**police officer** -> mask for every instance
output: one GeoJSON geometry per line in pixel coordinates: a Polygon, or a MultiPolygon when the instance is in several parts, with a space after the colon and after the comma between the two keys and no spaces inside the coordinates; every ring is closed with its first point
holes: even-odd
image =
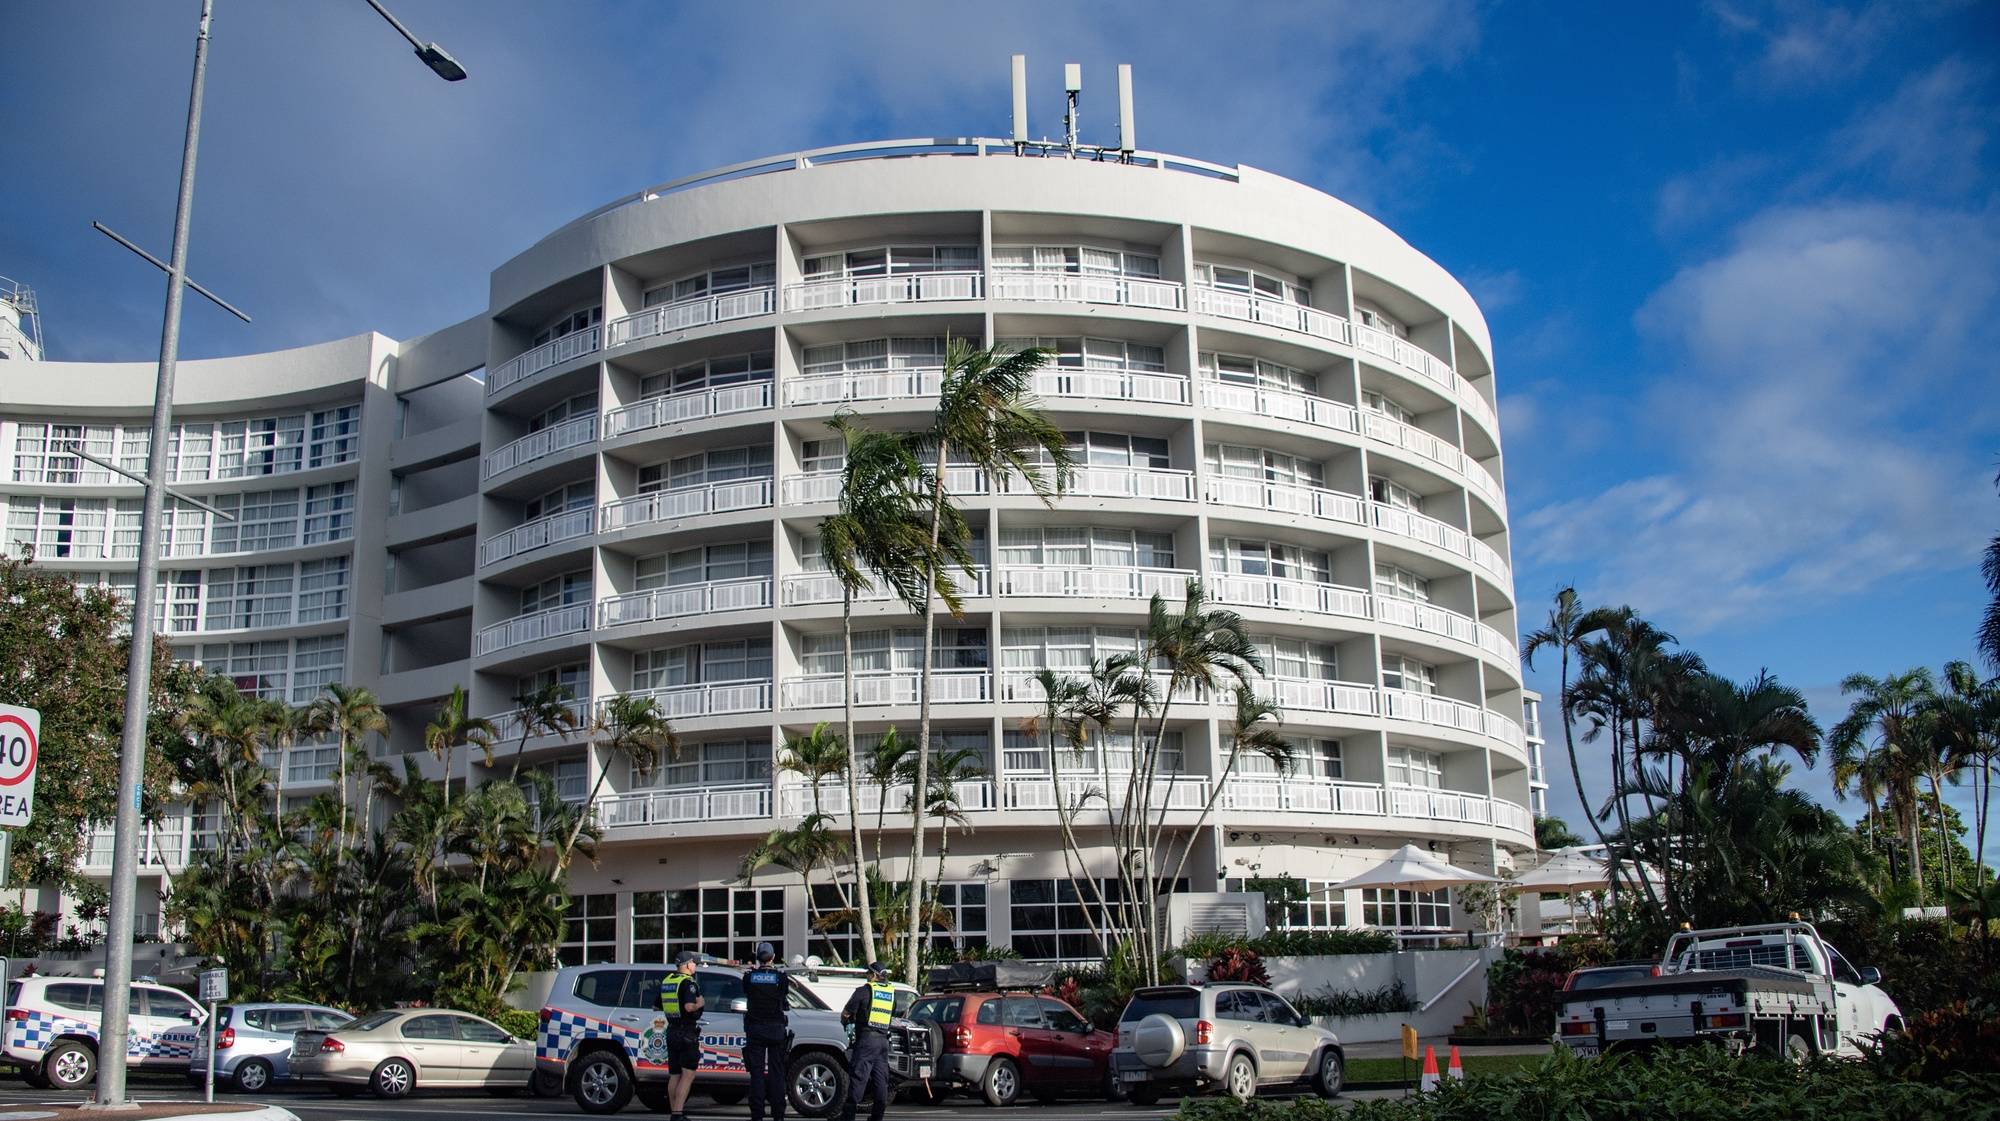
{"type": "Polygon", "coordinates": [[[681,951],[676,957],[676,973],[667,977],[661,988],[661,1009],[668,1022],[668,1094],[672,1121],[685,1121],[685,1104],[701,1062],[700,1021],[704,1000],[694,976],[699,955],[692,951],[681,951]]]}
{"type": "Polygon", "coordinates": [[[790,979],[773,964],[777,952],[771,942],[759,942],[755,948],[756,967],[745,971],[743,980],[746,1008],[744,1017],[745,1037],[743,1056],[749,1079],[749,1107],[751,1121],[764,1121],[767,1101],[769,1105],[771,1121],[784,1121],[786,1094],[786,1067],[789,1038],[786,1015],[790,979]]]}
{"type": "Polygon", "coordinates": [[[850,1065],[850,1094],[842,1112],[842,1121],[854,1121],[858,1105],[865,1095],[871,1095],[870,1121],[882,1121],[890,1093],[890,1073],[888,1064],[889,1030],[895,1007],[895,991],[887,981],[887,966],[878,961],[869,963],[867,984],[855,990],[842,1012],[842,1024],[853,1026],[855,1033],[850,1065]]]}

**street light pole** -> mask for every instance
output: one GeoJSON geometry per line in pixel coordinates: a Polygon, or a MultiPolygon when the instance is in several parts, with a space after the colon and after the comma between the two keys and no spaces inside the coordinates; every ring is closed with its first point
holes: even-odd
{"type": "Polygon", "coordinates": [[[101,1105],[125,1106],[129,1028],[128,1015],[137,888],[137,851],[140,834],[140,801],[148,741],[154,593],[159,559],[158,537],[166,487],[171,422],[189,232],[213,1],[202,0],[167,282],[167,290],[151,429],[148,476],[142,513],[121,746],[108,921],[106,965],[95,1099],[101,1105]]]}

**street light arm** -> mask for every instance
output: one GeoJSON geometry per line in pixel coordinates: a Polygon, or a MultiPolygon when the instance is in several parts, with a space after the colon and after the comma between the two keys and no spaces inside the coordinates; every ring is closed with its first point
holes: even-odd
{"type": "Polygon", "coordinates": [[[467,72],[453,57],[435,42],[426,43],[418,39],[378,0],[367,0],[368,4],[380,15],[404,38],[412,45],[421,61],[442,79],[448,81],[459,81],[467,78],[467,72]]]}

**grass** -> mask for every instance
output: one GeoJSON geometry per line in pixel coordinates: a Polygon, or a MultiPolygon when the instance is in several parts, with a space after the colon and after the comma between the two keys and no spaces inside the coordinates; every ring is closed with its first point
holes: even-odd
{"type": "MultiPolygon", "coordinates": [[[[1407,1062],[1398,1058],[1365,1058],[1348,1060],[1345,1070],[1345,1080],[1350,1083],[1399,1082],[1407,1078],[1414,1081],[1421,1076],[1422,1060],[1407,1062]]],[[[1540,1055],[1489,1055],[1467,1054],[1461,1050],[1461,1063],[1467,1075],[1509,1075],[1536,1068],[1546,1056],[1540,1055]]],[[[1447,1054],[1439,1054],[1440,1075],[1445,1073],[1447,1054]]]]}

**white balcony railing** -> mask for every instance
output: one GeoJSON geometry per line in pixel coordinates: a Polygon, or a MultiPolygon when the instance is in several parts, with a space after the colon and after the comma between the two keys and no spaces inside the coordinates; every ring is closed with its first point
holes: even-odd
{"type": "Polygon", "coordinates": [[[1458,382],[1459,388],[1459,399],[1465,412],[1481,422],[1488,432],[1497,435],[1499,431],[1497,416],[1493,408],[1477,390],[1472,387],[1470,383],[1461,377],[1458,382]]]}
{"type": "Polygon", "coordinates": [[[1218,603],[1299,611],[1358,619],[1370,618],[1370,593],[1364,589],[1291,578],[1250,576],[1230,574],[1212,577],[1207,586],[1218,603]]]}
{"type": "Polygon", "coordinates": [[[482,478],[489,479],[527,463],[559,452],[590,443],[596,439],[598,417],[593,414],[569,419],[519,438],[488,454],[482,462],[482,478]]]}
{"type": "Polygon", "coordinates": [[[1305,334],[1343,344],[1352,345],[1354,327],[1347,319],[1316,309],[1274,298],[1198,284],[1193,290],[1194,309],[1197,313],[1256,323],[1305,334]]]}
{"type": "Polygon", "coordinates": [[[666,686],[650,689],[631,690],[622,695],[651,699],[662,716],[668,719],[767,711],[771,708],[771,681],[767,679],[748,679],[694,684],[666,686]]]}
{"type": "Polygon", "coordinates": [[[1354,324],[1353,329],[1355,346],[1364,353],[1416,374],[1448,391],[1459,391],[1461,396],[1477,397],[1447,363],[1418,346],[1389,332],[1363,324],[1354,324]]]}
{"type": "MultiPolygon", "coordinates": [[[[1005,669],[1001,674],[999,699],[1003,702],[1022,703],[1041,703],[1046,697],[1033,670],[1005,669]]],[[[1205,692],[1198,687],[1184,682],[1174,690],[1173,701],[1174,705],[1189,704],[1206,704],[1208,699],[1205,692]]],[[[1152,675],[1157,699],[1165,700],[1170,683],[1170,674],[1156,670],[1152,675]]]]}
{"type": "Polygon", "coordinates": [[[1357,410],[1351,406],[1311,395],[1205,379],[1201,385],[1201,399],[1204,407],[1306,423],[1344,433],[1360,432],[1357,410]]]}
{"type": "MultiPolygon", "coordinates": [[[[829,782],[819,786],[816,799],[812,785],[803,783],[781,786],[778,791],[779,815],[788,818],[802,817],[815,811],[836,817],[844,817],[848,812],[848,797],[844,782],[829,782]]],[[[857,789],[856,803],[863,816],[885,813],[893,819],[894,815],[907,815],[910,809],[912,785],[907,783],[895,784],[885,789],[872,783],[862,782],[857,789]]],[[[958,809],[969,811],[989,811],[996,808],[992,781],[980,777],[952,783],[953,797],[958,809]]]]}
{"type": "MultiPolygon", "coordinates": [[[[840,471],[823,471],[790,476],[783,480],[782,491],[785,506],[837,501],[840,495],[841,475],[840,471]]],[[[976,467],[954,466],[945,471],[945,484],[947,493],[954,496],[984,495],[989,490],[985,473],[976,467]]]]}
{"type": "MultiPolygon", "coordinates": [[[[1090,465],[1075,468],[1065,495],[1074,497],[1131,498],[1176,501],[1192,501],[1194,496],[1192,472],[1170,469],[1090,465]]],[[[1031,493],[1026,483],[1017,476],[1008,476],[1003,482],[1002,493],[1023,495],[1031,493]]]]}
{"type": "Polygon", "coordinates": [[[785,384],[785,403],[789,406],[809,406],[861,401],[908,400],[938,396],[943,372],[940,368],[912,368],[874,371],[846,371],[838,373],[805,375],[788,379],[785,384]]]}
{"type": "Polygon", "coordinates": [[[709,417],[766,409],[772,406],[772,384],[767,380],[657,396],[607,411],[603,419],[604,438],[610,439],[630,432],[709,417]]]}
{"type": "Polygon", "coordinates": [[[690,824],[711,821],[768,819],[772,816],[772,790],[766,785],[735,787],[672,789],[628,792],[598,797],[591,807],[594,820],[607,830],[658,825],[690,824]]]}
{"type": "Polygon", "coordinates": [[[1360,496],[1324,488],[1267,482],[1259,479],[1228,476],[1209,476],[1205,483],[1206,500],[1212,503],[1310,517],[1354,525],[1366,525],[1360,496]]]}
{"type": "Polygon", "coordinates": [[[1484,496],[1492,507],[1503,514],[1507,511],[1506,499],[1502,486],[1489,470],[1468,454],[1462,456],[1465,477],[1470,488],[1484,496]]]}
{"type": "Polygon", "coordinates": [[[613,348],[652,337],[706,325],[772,313],[775,309],[775,289],[767,286],[716,295],[703,296],[652,307],[611,321],[607,326],[607,346],[613,348]]]}
{"type": "MultiPolygon", "coordinates": [[[[1010,774],[1002,776],[1002,808],[1006,810],[1057,810],[1102,814],[1106,811],[1105,780],[1100,776],[1081,773],[1070,773],[1052,777],[1046,774],[1010,774]]],[[[1150,786],[1150,804],[1154,810],[1200,810],[1206,803],[1210,786],[1208,776],[1176,774],[1158,776],[1150,786]]],[[[1109,776],[1109,802],[1112,807],[1122,809],[1125,805],[1130,783],[1128,773],[1113,770],[1109,776]]]]}
{"type": "Polygon", "coordinates": [[[771,479],[767,476],[654,491],[604,505],[599,511],[599,532],[610,532],[640,525],[710,514],[771,506],[771,479]]]}
{"type": "MultiPolygon", "coordinates": [[[[839,603],[843,601],[843,590],[838,580],[828,572],[815,571],[786,576],[783,583],[783,603],[788,606],[839,603]]],[[[983,598],[991,594],[989,588],[990,568],[979,564],[969,576],[958,569],[950,569],[948,573],[957,584],[961,596],[967,598],[983,598]]],[[[854,602],[859,603],[888,601],[895,598],[892,590],[872,579],[854,594],[854,602]]]]}
{"type": "Polygon", "coordinates": [[[1107,566],[1034,565],[1030,566],[1003,566],[999,569],[998,594],[1007,597],[1103,598],[1149,599],[1156,593],[1176,602],[1184,596],[1187,582],[1197,576],[1192,570],[1107,566]]]}
{"type": "Polygon", "coordinates": [[[602,341],[602,330],[598,327],[592,327],[556,339],[528,351],[492,369],[487,379],[486,393],[490,396],[528,377],[571,360],[598,351],[602,341]]]}
{"type": "MultiPolygon", "coordinates": [[[[486,717],[494,725],[496,742],[502,744],[520,742],[525,730],[523,709],[513,709],[486,717]]],[[[568,700],[562,707],[568,711],[578,731],[573,734],[580,737],[590,724],[593,709],[588,698],[568,700]]],[[[537,732],[541,736],[547,733],[537,732]]]]}
{"type": "Polygon", "coordinates": [[[1166,310],[1184,310],[1185,290],[1179,283],[1148,278],[1042,270],[996,269],[990,276],[992,299],[1105,304],[1166,310]]]}
{"type": "Polygon", "coordinates": [[[1283,813],[1292,812],[1405,818],[1456,823],[1490,824],[1525,834],[1532,834],[1532,818],[1526,808],[1505,800],[1471,793],[1320,780],[1282,779],[1238,775],[1228,778],[1219,806],[1223,811],[1251,813],[1283,813]]]}
{"type": "Polygon", "coordinates": [[[589,507],[558,512],[505,530],[481,543],[479,562],[482,567],[534,549],[591,535],[595,512],[589,507]]]}
{"type": "MultiPolygon", "coordinates": [[[[857,672],[854,677],[854,703],[861,706],[912,705],[918,703],[920,676],[916,669],[906,670],[857,672]]],[[[822,673],[788,677],[781,684],[782,706],[787,709],[842,708],[843,673],[822,673]]],[[[932,675],[932,702],[939,704],[981,703],[991,699],[991,676],[986,669],[952,670],[935,670],[932,675]]]]}
{"type": "Polygon", "coordinates": [[[477,635],[476,653],[482,656],[501,650],[559,636],[579,633],[590,629],[590,604],[580,603],[545,610],[504,620],[481,629],[477,635]]]}
{"type": "Polygon", "coordinates": [[[890,276],[843,277],[809,281],[785,286],[784,307],[787,312],[806,311],[849,306],[896,303],[971,300],[980,298],[983,290],[982,274],[976,272],[925,272],[890,276]]]}
{"type": "Polygon", "coordinates": [[[1165,374],[1104,369],[1071,369],[1045,368],[1035,376],[1034,393],[1045,398],[1077,398],[1112,401],[1127,401],[1179,405],[1189,404],[1189,384],[1186,378],[1165,374]]]}
{"type": "Polygon", "coordinates": [[[644,622],[741,610],[755,610],[772,606],[772,579],[769,575],[658,588],[611,597],[598,603],[598,627],[608,628],[644,622]]]}
{"type": "Polygon", "coordinates": [[[1411,721],[1483,735],[1486,730],[1486,711],[1479,706],[1436,695],[1410,690],[1384,687],[1379,692],[1381,714],[1387,718],[1411,721]]]}

